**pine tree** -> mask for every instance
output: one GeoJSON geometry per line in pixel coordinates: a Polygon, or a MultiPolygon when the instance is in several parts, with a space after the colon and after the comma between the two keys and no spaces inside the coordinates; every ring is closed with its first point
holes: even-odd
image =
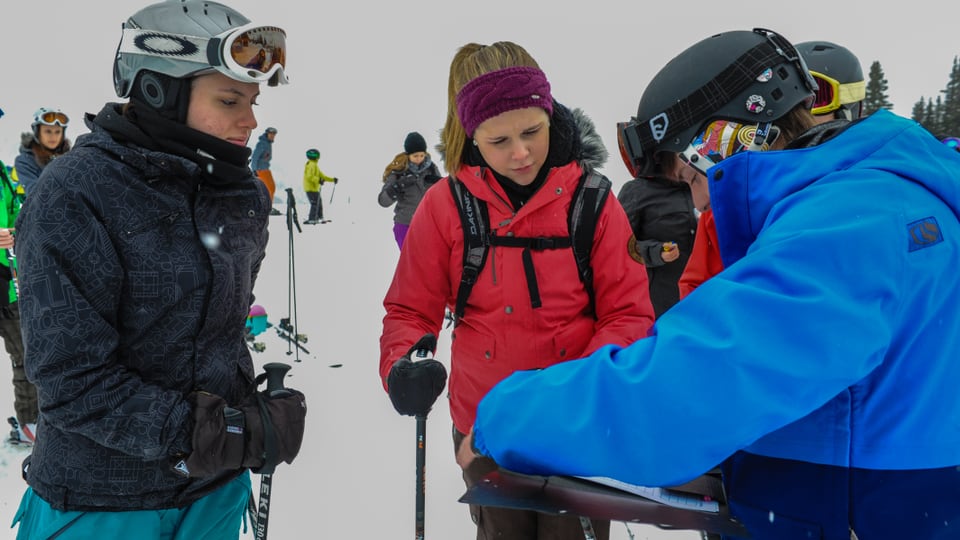
{"type": "Polygon", "coordinates": [[[869,115],[881,109],[893,109],[893,104],[889,102],[888,89],[888,84],[879,61],[874,61],[870,67],[864,103],[864,116],[869,115]]]}
{"type": "Polygon", "coordinates": [[[933,133],[941,138],[949,136],[960,137],[960,62],[957,57],[954,57],[951,73],[946,87],[943,91],[943,97],[942,108],[939,117],[940,122],[939,131],[933,133]]]}
{"type": "Polygon", "coordinates": [[[935,103],[931,99],[928,105],[928,109],[925,120],[922,123],[925,128],[936,137],[941,138],[943,109],[942,96],[937,96],[935,103]]]}
{"type": "Polygon", "coordinates": [[[914,105],[911,112],[911,119],[919,123],[923,124],[925,116],[926,106],[925,99],[922,95],[921,97],[914,105]]]}

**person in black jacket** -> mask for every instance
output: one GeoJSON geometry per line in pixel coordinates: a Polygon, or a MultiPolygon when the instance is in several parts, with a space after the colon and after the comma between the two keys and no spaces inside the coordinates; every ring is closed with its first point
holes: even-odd
{"type": "Polygon", "coordinates": [[[250,470],[271,470],[279,462],[293,462],[302,441],[306,410],[304,394],[293,390],[261,394],[244,334],[244,322],[254,298],[252,292],[265,253],[270,202],[265,185],[254,178],[247,164],[250,154],[246,144],[257,124],[253,109],[262,83],[284,83],[285,33],[275,26],[255,27],[237,11],[212,1],[185,0],[148,5],[127,19],[114,66],[115,90],[128,104],[110,103],[84,119],[91,133],[78,137],[75,148],[46,167],[17,220],[22,320],[27,376],[37,386],[40,409],[37,441],[24,469],[29,486],[16,517],[19,538],[93,538],[108,532],[114,538],[238,538],[251,491],[250,470]],[[268,49],[262,72],[237,67],[255,45],[268,49]],[[222,60],[212,66],[207,57],[208,43],[219,43],[222,60]]]}
{"type": "Polygon", "coordinates": [[[653,168],[625,183],[618,194],[618,198],[627,215],[634,234],[633,241],[629,247],[632,257],[645,265],[648,276],[650,297],[657,319],[679,300],[678,282],[692,250],[697,226],[697,215],[690,183],[703,181],[673,153],[664,153],[659,155],[653,168]]]}

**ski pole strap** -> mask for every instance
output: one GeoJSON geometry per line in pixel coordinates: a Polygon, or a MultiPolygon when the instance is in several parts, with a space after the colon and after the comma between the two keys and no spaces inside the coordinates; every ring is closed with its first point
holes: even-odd
{"type": "Polygon", "coordinates": [[[261,393],[257,393],[256,398],[261,418],[264,435],[264,462],[263,466],[253,472],[263,475],[268,475],[273,473],[277,464],[278,451],[275,430],[264,398],[261,393]]]}
{"type": "Polygon", "coordinates": [[[272,489],[272,474],[263,474],[261,479],[259,505],[257,515],[257,519],[255,523],[255,536],[256,540],[266,540],[267,536],[269,517],[270,497],[272,489]]]}

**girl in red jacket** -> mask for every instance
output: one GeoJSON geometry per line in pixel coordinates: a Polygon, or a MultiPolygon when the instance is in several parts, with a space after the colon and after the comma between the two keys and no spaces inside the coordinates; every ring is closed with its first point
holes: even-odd
{"type": "MultiPolygon", "coordinates": [[[[521,245],[491,245],[453,333],[449,395],[456,447],[473,424],[478,402],[494,384],[517,370],[537,369],[586,355],[605,344],[626,345],[643,336],[654,321],[645,271],[626,251],[632,234],[626,215],[615,197],[607,197],[598,214],[591,255],[593,297],[587,292],[570,246],[542,249],[521,245]]],[[[568,214],[576,191],[591,172],[605,161],[607,153],[591,121],[578,110],[572,111],[553,100],[549,83],[533,58],[521,47],[509,41],[486,46],[470,43],[460,49],[450,65],[449,108],[440,148],[448,173],[488,209],[490,236],[507,237],[522,245],[526,239],[568,237],[568,214]]],[[[381,340],[380,374],[396,409],[404,415],[425,416],[445,385],[446,369],[435,359],[410,363],[411,348],[435,348],[435,340],[421,341],[424,336],[439,333],[446,309],[453,311],[463,271],[464,232],[449,180],[442,180],[427,191],[414,216],[392,282],[384,300],[386,312],[381,340]]],[[[584,538],[579,519],[488,507],[471,507],[473,521],[478,524],[478,537],[527,538],[584,538]]],[[[495,465],[491,460],[477,460],[465,473],[467,483],[495,465]]],[[[598,538],[608,538],[609,522],[596,524],[598,538]]]]}

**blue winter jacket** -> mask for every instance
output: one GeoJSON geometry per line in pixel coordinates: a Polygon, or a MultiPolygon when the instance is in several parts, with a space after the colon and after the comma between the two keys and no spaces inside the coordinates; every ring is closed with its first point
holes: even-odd
{"type": "Polygon", "coordinates": [[[960,254],[960,157],[913,122],[882,110],[818,146],[787,151],[747,152],[729,158],[709,171],[711,197],[725,270],[699,287],[656,322],[652,335],[626,348],[606,346],[589,357],[540,370],[515,373],[492,389],[478,407],[474,446],[504,467],[522,472],[609,476],[642,485],[676,485],[704,473],[737,452],[816,464],[872,470],[955,469],[960,462],[960,308],[960,273],[956,270],[960,254]]]}
{"type": "Polygon", "coordinates": [[[262,133],[259,137],[251,156],[251,169],[254,173],[259,170],[269,170],[272,157],[272,146],[273,142],[269,140],[266,133],[262,133]]]}

